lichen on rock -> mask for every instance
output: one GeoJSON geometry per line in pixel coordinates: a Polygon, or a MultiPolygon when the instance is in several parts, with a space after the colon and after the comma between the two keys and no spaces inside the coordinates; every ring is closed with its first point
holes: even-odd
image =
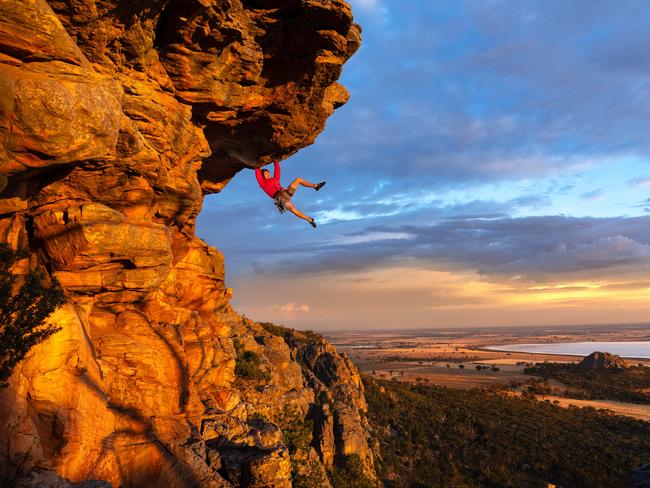
{"type": "Polygon", "coordinates": [[[63,329],[33,350],[16,369],[8,388],[0,392],[0,482],[104,485],[132,487],[290,486],[296,477],[328,472],[341,456],[358,453],[370,475],[374,464],[368,447],[362,386],[354,366],[324,341],[305,334],[266,327],[238,316],[229,305],[231,291],[225,285],[223,255],[195,236],[195,222],[204,194],[221,191],[238,171],[287,157],[315,140],[335,108],[346,102],[348,94],[337,82],[343,64],[359,46],[360,34],[346,2],[309,0],[269,1],[164,0],[121,2],[114,0],[1,0],[0,9],[0,240],[28,253],[15,267],[16,274],[35,268],[59,279],[69,301],[50,318],[63,329]],[[299,420],[312,427],[305,444],[291,452],[277,417],[289,404],[299,420]],[[260,377],[237,378],[238,347],[250,352],[260,377]]]}

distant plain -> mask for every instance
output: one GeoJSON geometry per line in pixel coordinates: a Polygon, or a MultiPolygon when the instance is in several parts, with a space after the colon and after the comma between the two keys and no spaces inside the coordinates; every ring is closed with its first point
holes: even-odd
{"type": "MultiPolygon", "coordinates": [[[[546,344],[580,342],[650,341],[650,324],[538,327],[514,327],[490,328],[356,331],[326,333],[325,337],[336,345],[339,350],[347,354],[363,373],[378,378],[404,382],[430,384],[462,389],[480,387],[511,387],[513,395],[519,393],[516,385],[529,382],[535,377],[525,374],[524,369],[537,363],[549,362],[566,363],[580,362],[582,356],[490,350],[486,348],[508,344],[546,344]]],[[[603,408],[618,414],[650,421],[650,406],[605,400],[592,400],[562,397],[555,395],[539,395],[538,400],[547,400],[564,407],[569,406],[603,408]]],[[[650,366],[650,358],[626,358],[628,364],[650,366]]],[[[564,386],[550,379],[551,387],[560,390],[564,386]]],[[[594,351],[603,349],[603,344],[598,344],[594,351]]]]}

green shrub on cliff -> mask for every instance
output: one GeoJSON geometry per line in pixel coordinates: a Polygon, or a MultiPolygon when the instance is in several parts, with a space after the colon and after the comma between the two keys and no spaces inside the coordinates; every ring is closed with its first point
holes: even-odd
{"type": "Polygon", "coordinates": [[[311,442],[314,425],[312,419],[305,419],[297,407],[286,403],[283,408],[276,417],[275,422],[282,432],[284,444],[288,449],[290,454],[294,454],[299,449],[304,450],[309,449],[311,442]]]}
{"type": "Polygon", "coordinates": [[[17,277],[11,273],[10,268],[22,255],[14,251],[5,244],[0,244],[0,387],[6,387],[14,368],[25,356],[33,346],[43,341],[60,329],[54,325],[44,325],[47,318],[59,307],[65,302],[64,294],[56,280],[52,280],[51,285],[46,284],[43,276],[35,272],[30,272],[19,287],[16,286],[17,277]]]}
{"type": "Polygon", "coordinates": [[[325,474],[320,463],[314,460],[306,464],[304,456],[311,446],[314,424],[311,419],[305,419],[296,405],[285,404],[282,410],[276,415],[274,422],[281,429],[283,441],[289,452],[292,464],[292,488],[321,488],[325,474]]]}
{"type": "Polygon", "coordinates": [[[300,461],[292,459],[292,488],[322,488],[324,478],[326,476],[321,464],[316,460],[312,460],[307,467],[306,473],[300,473],[303,468],[300,461]]]}
{"type": "Polygon", "coordinates": [[[270,374],[261,367],[262,362],[258,354],[253,351],[245,350],[239,341],[235,339],[234,344],[236,352],[236,360],[235,373],[238,378],[246,380],[263,381],[270,381],[270,374]]]}
{"type": "Polygon", "coordinates": [[[282,337],[286,339],[294,330],[289,328],[277,325],[270,322],[260,322],[260,324],[265,330],[271,334],[282,337]]]}
{"type": "Polygon", "coordinates": [[[324,343],[323,337],[319,334],[310,330],[297,330],[287,327],[281,326],[268,322],[261,322],[260,325],[268,332],[274,335],[282,337],[290,347],[318,346],[324,343]]]}
{"type": "Polygon", "coordinates": [[[329,474],[329,478],[333,488],[375,488],[375,482],[366,476],[361,460],[358,454],[350,454],[345,456],[342,460],[336,463],[333,469],[329,474]]]}

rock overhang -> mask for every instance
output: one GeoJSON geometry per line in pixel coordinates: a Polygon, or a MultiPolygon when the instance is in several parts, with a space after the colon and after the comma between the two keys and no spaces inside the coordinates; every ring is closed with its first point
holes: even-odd
{"type": "MultiPolygon", "coordinates": [[[[161,153],[136,107],[130,106],[128,98],[146,96],[152,101],[145,111],[153,114],[157,104],[163,109],[157,120],[190,111],[190,123],[200,131],[191,142],[202,149],[193,155],[200,167],[198,178],[204,193],[220,191],[234,174],[246,167],[254,167],[285,158],[313,142],[334,110],[348,100],[347,90],[337,83],[343,63],[356,51],[360,43],[360,27],[354,23],[349,5],[339,0],[324,2],[317,0],[227,2],[183,0],[148,2],[49,2],[56,15],[52,16],[45,1],[30,0],[18,20],[13,18],[18,2],[9,0],[5,3],[7,32],[16,35],[10,24],[22,23],[21,37],[38,40],[20,49],[4,44],[3,80],[12,88],[11,65],[21,73],[22,92],[30,92],[30,77],[51,77],[51,97],[31,91],[46,109],[36,103],[26,106],[38,115],[52,112],[52,118],[5,113],[19,123],[3,128],[14,141],[8,144],[10,153],[0,160],[4,172],[15,173],[27,168],[100,159],[150,158],[148,146],[161,153]],[[59,137],[49,137],[39,153],[38,140],[44,125],[61,128],[59,137]],[[102,114],[106,116],[84,121],[85,113],[102,114]],[[102,102],[84,106],[84,99],[90,97],[102,102]],[[20,160],[24,166],[13,168],[6,166],[20,160]],[[178,106],[172,107],[166,96],[172,97],[178,106]]],[[[4,101],[17,99],[6,95],[4,101]]],[[[183,150],[174,155],[181,159],[183,150]]]]}

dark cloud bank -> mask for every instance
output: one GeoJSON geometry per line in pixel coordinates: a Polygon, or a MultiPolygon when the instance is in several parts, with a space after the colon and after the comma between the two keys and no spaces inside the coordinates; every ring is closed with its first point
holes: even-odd
{"type": "Polygon", "coordinates": [[[577,218],[558,216],[487,219],[451,219],[428,225],[374,226],[346,235],[350,236],[395,235],[399,238],[349,244],[317,244],[286,249],[292,256],[291,260],[280,259],[271,264],[258,266],[258,272],[274,273],[305,274],[329,272],[345,272],[372,268],[389,264],[411,263],[420,266],[478,271],[487,278],[514,278],[524,281],[548,280],[586,276],[593,271],[606,270],[609,274],[650,271],[650,218],[577,218]]]}

